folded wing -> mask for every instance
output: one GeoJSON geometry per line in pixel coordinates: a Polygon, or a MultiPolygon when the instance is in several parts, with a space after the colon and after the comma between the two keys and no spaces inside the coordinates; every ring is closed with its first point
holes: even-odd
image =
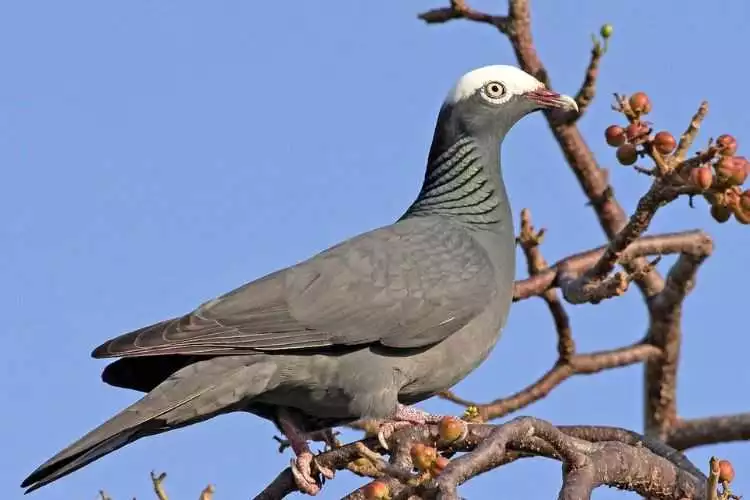
{"type": "Polygon", "coordinates": [[[298,265],[268,275],[204,304],[189,314],[140,329],[108,341],[93,352],[94,357],[141,356],[175,354],[221,355],[257,351],[287,351],[376,343],[397,348],[421,347],[436,343],[458,330],[483,311],[496,292],[492,266],[483,248],[461,227],[444,220],[425,217],[409,219],[361,235],[329,249],[298,265]]]}

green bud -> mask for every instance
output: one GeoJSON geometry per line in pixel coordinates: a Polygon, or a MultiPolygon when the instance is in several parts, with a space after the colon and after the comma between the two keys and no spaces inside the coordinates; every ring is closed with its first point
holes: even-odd
{"type": "Polygon", "coordinates": [[[600,31],[600,35],[605,39],[606,39],[612,36],[613,32],[613,26],[610,24],[606,24],[601,27],[600,31]]]}

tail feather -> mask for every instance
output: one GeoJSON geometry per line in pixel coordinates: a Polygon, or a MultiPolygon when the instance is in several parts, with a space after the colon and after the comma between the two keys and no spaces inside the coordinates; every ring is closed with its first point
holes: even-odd
{"type": "Polygon", "coordinates": [[[22,482],[21,487],[29,487],[28,493],[72,472],[142,437],[168,430],[172,426],[166,426],[164,419],[160,417],[198,397],[202,393],[199,393],[168,406],[159,408],[159,400],[155,401],[152,394],[147,395],[134,404],[119,413],[52,457],[33,472],[22,482]]]}
{"type": "Polygon", "coordinates": [[[88,448],[73,454],[59,454],[37,469],[24,480],[21,486],[26,488],[25,495],[73,472],[98,459],[148,434],[142,434],[135,430],[125,430],[121,432],[92,445],[88,448]]]}
{"type": "Polygon", "coordinates": [[[138,439],[202,421],[222,413],[239,409],[238,405],[248,397],[259,393],[266,385],[276,367],[262,363],[254,364],[240,357],[226,357],[197,362],[179,370],[142,398],[57,454],[39,467],[20,484],[29,493],[86,465],[138,439]]]}

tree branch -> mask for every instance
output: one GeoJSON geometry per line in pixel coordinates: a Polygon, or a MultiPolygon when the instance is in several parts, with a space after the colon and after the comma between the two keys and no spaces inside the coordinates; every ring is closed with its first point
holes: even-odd
{"type": "Polygon", "coordinates": [[[725,416],[717,416],[699,419],[683,420],[678,420],[671,429],[666,441],[671,446],[680,451],[699,446],[709,445],[721,442],[744,441],[750,440],[750,413],[742,413],[737,415],[725,416]]]}
{"type": "Polygon", "coordinates": [[[455,19],[465,19],[494,26],[502,33],[506,33],[510,27],[509,20],[506,16],[495,16],[476,11],[467,6],[465,0],[452,0],[450,7],[434,9],[423,13],[417,17],[429,24],[443,23],[455,19]]]}
{"type": "MultiPolygon", "coordinates": [[[[473,477],[523,457],[538,456],[563,461],[563,482],[559,498],[572,499],[588,498],[592,490],[602,485],[612,486],[663,499],[686,499],[697,498],[703,493],[706,476],[683,455],[661,443],[623,429],[600,427],[555,426],[545,421],[529,417],[520,417],[499,426],[471,424],[465,441],[440,449],[449,453],[462,450],[467,453],[449,462],[443,471],[434,479],[428,478],[420,484],[389,484],[391,498],[458,499],[457,487],[473,477]]],[[[440,443],[435,426],[427,428],[418,425],[398,432],[399,443],[440,443]]],[[[366,498],[362,488],[345,497],[360,500],[366,498]]]]}
{"type": "Polygon", "coordinates": [[[598,77],[600,64],[602,56],[606,53],[608,44],[609,34],[605,31],[608,27],[604,26],[602,30],[603,41],[598,40],[596,36],[592,36],[593,42],[589,63],[585,75],[583,83],[576,95],[575,100],[578,106],[578,114],[571,113],[571,122],[579,120],[583,115],[590,104],[592,103],[596,93],[596,84],[598,77]]]}
{"type": "MultiPolygon", "coordinates": [[[[523,209],[521,213],[521,229],[517,242],[521,247],[526,257],[528,272],[530,276],[536,276],[548,268],[547,262],[542,255],[539,246],[542,242],[545,230],[535,231],[531,219],[531,215],[529,209],[523,209]]],[[[569,361],[570,357],[575,353],[575,346],[570,325],[570,321],[557,293],[552,289],[547,289],[541,294],[553,318],[558,336],[558,355],[561,360],[569,361]]]]}
{"type": "MultiPolygon", "coordinates": [[[[694,253],[704,248],[708,244],[712,244],[711,237],[699,229],[676,233],[668,233],[641,237],[630,244],[619,256],[620,263],[624,265],[644,256],[660,256],[678,253],[694,253]]],[[[600,260],[608,247],[603,246],[569,256],[557,262],[548,268],[528,278],[516,281],[514,285],[514,301],[518,301],[542,294],[548,289],[559,285],[560,277],[563,271],[574,274],[584,273],[600,260]]]]}
{"type": "Polygon", "coordinates": [[[644,416],[646,433],[666,439],[670,429],[675,424],[677,417],[676,384],[682,332],[681,332],[682,306],[684,299],[693,287],[697,269],[713,251],[713,245],[711,239],[707,239],[692,249],[694,253],[683,253],[672,267],[668,275],[664,289],[648,301],[648,307],[650,318],[646,341],[661,350],[663,354],[660,359],[647,360],[645,368],[645,378],[646,382],[644,416]]]}

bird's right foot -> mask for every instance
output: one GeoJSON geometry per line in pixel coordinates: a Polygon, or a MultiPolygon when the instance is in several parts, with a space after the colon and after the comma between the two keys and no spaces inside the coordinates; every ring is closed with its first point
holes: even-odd
{"type": "Polygon", "coordinates": [[[438,423],[443,416],[429,413],[412,406],[407,406],[399,403],[395,412],[391,419],[385,421],[380,424],[378,432],[378,441],[385,450],[389,450],[388,441],[394,432],[399,429],[414,424],[418,425],[428,423],[438,423]]]}
{"type": "Polygon", "coordinates": [[[377,435],[378,441],[383,448],[387,450],[389,449],[388,441],[395,432],[399,429],[409,426],[413,424],[413,422],[407,421],[386,421],[380,424],[377,435]]]}

